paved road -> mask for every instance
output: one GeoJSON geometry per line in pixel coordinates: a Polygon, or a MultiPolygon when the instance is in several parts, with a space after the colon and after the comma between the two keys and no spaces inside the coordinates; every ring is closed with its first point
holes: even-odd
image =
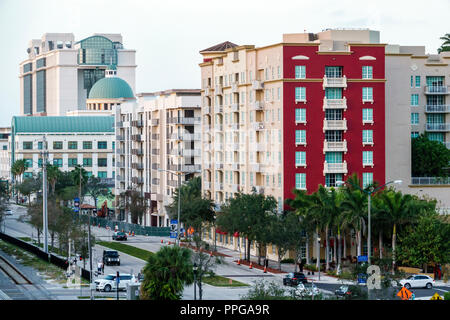
{"type": "MultiPolygon", "coordinates": [[[[225,257],[222,264],[216,266],[215,273],[250,285],[262,279],[282,285],[282,277],[286,274],[278,274],[264,273],[256,268],[252,269],[242,265],[239,266],[233,262],[236,258],[231,256],[237,254],[226,249],[221,249],[222,252],[229,253],[231,257],[225,257]]],[[[16,220],[22,215],[26,214],[26,208],[12,204],[13,215],[5,218],[6,233],[16,237],[28,237],[36,239],[36,231],[27,223],[16,220]]],[[[205,300],[226,299],[233,300],[240,299],[242,295],[246,294],[250,287],[224,288],[214,287],[203,283],[204,297],[205,300]]],[[[121,266],[105,266],[105,274],[120,272],[137,274],[145,265],[145,261],[120,252],[121,266]]],[[[129,237],[125,243],[148,251],[155,252],[159,250],[161,246],[168,246],[167,242],[170,238],[161,237],[133,236],[135,237],[129,237]],[[164,243],[160,244],[163,238],[164,243]]],[[[336,289],[342,284],[337,281],[329,283],[330,277],[322,277],[322,279],[327,278],[327,281],[318,281],[317,272],[316,275],[311,277],[318,288],[327,294],[333,294],[336,289]]],[[[89,289],[83,291],[72,289],[52,288],[54,293],[65,299],[75,298],[80,295],[89,295],[89,289]]],[[[431,297],[436,291],[442,295],[449,289],[448,286],[437,286],[431,290],[427,289],[414,289],[417,298],[422,298],[431,297]]],[[[112,232],[103,228],[92,227],[91,232],[98,239],[106,241],[111,241],[112,232]]],[[[93,247],[93,270],[97,270],[97,262],[101,260],[104,247],[97,244],[93,247]]],[[[183,296],[184,299],[193,299],[194,295],[193,285],[185,288],[183,296]]],[[[115,297],[115,293],[111,294],[106,294],[101,294],[115,297]]],[[[85,268],[89,269],[88,262],[85,268]]]]}

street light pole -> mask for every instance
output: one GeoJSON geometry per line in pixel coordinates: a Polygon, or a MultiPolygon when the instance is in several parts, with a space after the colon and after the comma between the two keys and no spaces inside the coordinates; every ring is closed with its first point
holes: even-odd
{"type": "Polygon", "coordinates": [[[47,178],[47,155],[48,157],[47,144],[46,138],[47,137],[43,136],[43,148],[42,155],[43,177],[43,218],[44,240],[44,252],[48,254],[48,214],[47,199],[48,195],[47,178]]]}

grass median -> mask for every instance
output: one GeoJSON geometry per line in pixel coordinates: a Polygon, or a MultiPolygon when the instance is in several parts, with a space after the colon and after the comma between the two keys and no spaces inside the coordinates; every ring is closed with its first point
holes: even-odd
{"type": "Polygon", "coordinates": [[[146,250],[128,245],[122,243],[112,242],[100,241],[96,241],[96,244],[116,250],[135,257],[141,259],[145,261],[147,261],[150,256],[154,254],[154,253],[146,250]]]}
{"type": "Polygon", "coordinates": [[[238,281],[237,281],[224,277],[217,275],[213,276],[211,276],[203,277],[202,282],[213,286],[220,287],[244,287],[249,285],[238,281]]]}

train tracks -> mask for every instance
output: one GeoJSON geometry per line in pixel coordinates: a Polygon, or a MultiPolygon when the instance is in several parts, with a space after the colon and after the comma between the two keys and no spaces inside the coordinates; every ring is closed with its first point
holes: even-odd
{"type": "Polygon", "coordinates": [[[0,257],[0,270],[4,273],[17,285],[26,285],[33,284],[28,278],[13,265],[11,263],[1,256],[0,257]]]}

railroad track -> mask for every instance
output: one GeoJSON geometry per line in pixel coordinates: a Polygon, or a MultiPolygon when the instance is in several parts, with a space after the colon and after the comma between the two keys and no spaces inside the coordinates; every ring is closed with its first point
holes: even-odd
{"type": "Polygon", "coordinates": [[[33,284],[28,278],[13,265],[11,263],[1,256],[0,257],[0,270],[4,272],[15,284],[20,285],[28,285],[33,284]]]}

